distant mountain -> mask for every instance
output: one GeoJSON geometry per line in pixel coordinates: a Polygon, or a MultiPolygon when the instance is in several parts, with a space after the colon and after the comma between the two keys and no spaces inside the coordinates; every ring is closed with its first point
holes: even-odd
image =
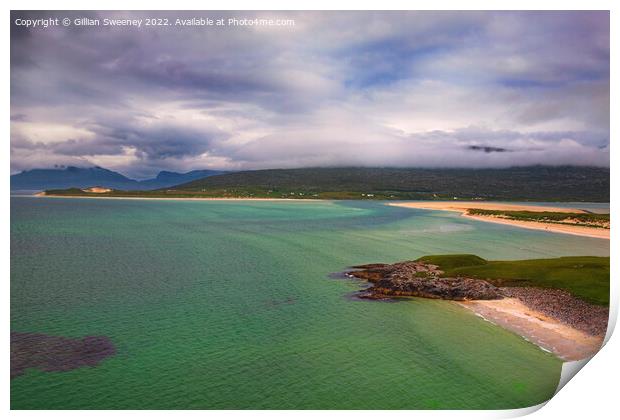
{"type": "Polygon", "coordinates": [[[82,168],[69,166],[65,168],[53,169],[36,169],[25,171],[11,176],[11,190],[41,190],[53,188],[67,188],[74,187],[81,188],[95,186],[100,186],[118,189],[133,189],[138,185],[137,181],[128,178],[121,174],[100,167],[82,168]]]}
{"type": "Polygon", "coordinates": [[[97,186],[122,190],[146,190],[164,188],[182,183],[190,182],[194,180],[224,173],[223,171],[207,170],[196,170],[186,173],[180,173],[165,171],[161,171],[156,178],[142,181],[138,181],[127,177],[119,173],[99,167],[82,168],[71,166],[65,168],[51,169],[36,169],[25,171],[11,176],[11,190],[29,190],[40,191],[48,189],[83,188],[97,186]]]}
{"type": "Polygon", "coordinates": [[[581,201],[608,202],[610,195],[610,168],[563,166],[530,166],[499,169],[432,169],[410,168],[317,168],[261,170],[236,172],[197,180],[173,187],[179,194],[185,192],[212,196],[314,198],[346,199],[351,198],[397,199],[460,199],[544,201],[581,201]]]}

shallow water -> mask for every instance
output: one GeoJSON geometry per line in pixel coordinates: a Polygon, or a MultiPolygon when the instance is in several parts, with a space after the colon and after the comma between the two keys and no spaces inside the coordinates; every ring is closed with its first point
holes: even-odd
{"type": "Polygon", "coordinates": [[[356,264],[397,261],[437,253],[474,253],[493,260],[578,255],[609,255],[609,241],[516,228],[466,219],[452,213],[390,207],[376,202],[258,202],[117,200],[11,197],[11,330],[68,337],[107,336],[115,344],[117,354],[94,366],[63,372],[41,372],[33,369],[11,381],[11,408],[272,408],[515,408],[536,404],[550,398],[557,384],[562,362],[519,337],[493,325],[451,302],[416,299],[393,304],[347,299],[360,285],[357,281],[332,279],[329,274],[356,264]]]}

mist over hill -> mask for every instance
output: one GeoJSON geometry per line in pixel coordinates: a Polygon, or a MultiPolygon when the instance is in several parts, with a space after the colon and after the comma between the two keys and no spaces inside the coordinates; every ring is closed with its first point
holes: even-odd
{"type": "Polygon", "coordinates": [[[609,168],[565,166],[531,166],[500,169],[431,169],[409,168],[323,168],[277,169],[236,172],[197,180],[170,188],[169,192],[189,192],[227,196],[334,198],[424,199],[456,199],[566,201],[610,201],[609,168]]]}

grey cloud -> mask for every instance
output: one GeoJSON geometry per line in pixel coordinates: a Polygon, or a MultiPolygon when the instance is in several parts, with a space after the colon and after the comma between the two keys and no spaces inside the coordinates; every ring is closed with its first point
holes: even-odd
{"type": "Polygon", "coordinates": [[[479,145],[471,145],[466,147],[468,148],[466,149],[476,151],[481,151],[485,153],[494,153],[511,152],[511,150],[505,148],[489,146],[479,145]]]}
{"type": "Polygon", "coordinates": [[[27,121],[28,119],[28,117],[24,114],[11,114],[10,119],[12,121],[27,121]]]}
{"type": "Polygon", "coordinates": [[[199,155],[205,153],[211,148],[214,141],[221,141],[226,135],[216,130],[206,130],[197,131],[170,125],[157,125],[153,127],[143,127],[122,123],[110,124],[108,125],[97,125],[89,127],[95,137],[91,140],[70,140],[50,147],[55,153],[80,156],[107,155],[120,155],[124,153],[125,148],[135,149],[136,157],[147,160],[160,160],[168,158],[180,158],[199,155]]]}
{"type": "MultiPolygon", "coordinates": [[[[245,168],[346,164],[504,166],[517,163],[582,164],[609,165],[609,13],[600,12],[71,12],[71,16],[114,17],[274,16],[292,18],[298,21],[294,28],[52,28],[47,31],[12,27],[11,56],[12,169],[41,163],[46,152],[51,164],[80,159],[141,174],[161,168],[193,169],[198,167],[245,168]],[[38,155],[37,159],[26,158],[26,149],[38,155]]],[[[42,17],[66,12],[12,12],[12,16],[42,17]]]]}

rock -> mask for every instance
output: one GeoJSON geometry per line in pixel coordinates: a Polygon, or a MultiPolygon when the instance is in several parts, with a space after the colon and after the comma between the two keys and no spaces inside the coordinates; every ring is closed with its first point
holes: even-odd
{"type": "Polygon", "coordinates": [[[360,297],[370,299],[376,299],[388,296],[411,296],[429,298],[453,300],[483,300],[502,299],[503,295],[500,289],[484,280],[465,277],[441,277],[444,273],[435,265],[412,261],[391,264],[370,264],[353,267],[358,270],[349,272],[352,276],[373,283],[371,287],[364,290],[360,297]]]}
{"type": "Polygon", "coordinates": [[[525,305],[550,317],[557,319],[563,323],[593,336],[604,336],[606,332],[609,316],[609,308],[602,306],[589,303],[575,297],[566,291],[553,289],[546,289],[534,287],[504,287],[500,289],[506,297],[512,297],[521,300],[525,305]]]}

